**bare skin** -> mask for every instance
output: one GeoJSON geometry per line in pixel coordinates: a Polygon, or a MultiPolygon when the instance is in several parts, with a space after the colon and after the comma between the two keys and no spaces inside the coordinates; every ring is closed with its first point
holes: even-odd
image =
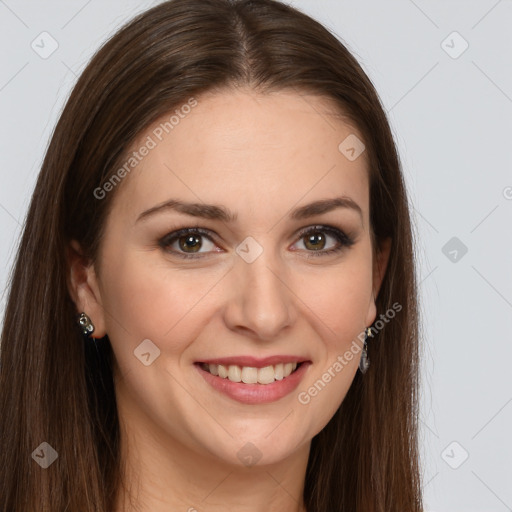
{"type": "Polygon", "coordinates": [[[354,128],[329,114],[333,107],[326,99],[286,91],[263,95],[247,89],[198,96],[198,105],[159,141],[153,134],[161,119],[138,138],[136,149],[151,135],[157,143],[114,191],[115,196],[96,268],[82,259],[79,244],[72,243],[70,290],[78,309],[91,316],[98,339],[108,333],[116,358],[115,378],[126,488],[120,489],[116,512],[128,511],[297,512],[305,510],[302,495],[311,439],[328,423],[345,397],[357,370],[360,354],[351,359],[307,405],[297,400],[346,352],[376,317],[375,301],[388,260],[389,242],[375,259],[370,238],[368,165],[365,152],[351,162],[337,147],[351,133],[363,138],[354,128]],[[243,404],[210,387],[193,363],[206,358],[248,355],[263,357],[277,354],[300,356],[311,363],[297,389],[272,403],[243,404]],[[215,204],[238,215],[235,221],[196,217],[167,208],[137,220],[140,214],[171,199],[187,202],[215,204]],[[291,219],[291,211],[312,202],[339,197],[348,198],[361,208],[340,207],[302,219],[291,219]],[[187,227],[200,227],[209,234],[196,234],[199,240],[187,247],[175,239],[164,248],[158,243],[166,234],[187,227]],[[144,365],[134,353],[143,340],[151,340],[161,353],[150,365],[144,365]],[[250,235],[263,250],[250,264],[235,249],[250,235]],[[246,445],[260,458],[255,465],[247,465],[238,453],[246,445]],[[330,226],[350,236],[351,244],[341,242],[322,226],[330,226]],[[299,231],[312,227],[312,234],[304,235],[299,231]],[[193,254],[196,258],[183,258],[180,254],[193,254]],[[339,246],[341,251],[325,253],[339,246]]]}

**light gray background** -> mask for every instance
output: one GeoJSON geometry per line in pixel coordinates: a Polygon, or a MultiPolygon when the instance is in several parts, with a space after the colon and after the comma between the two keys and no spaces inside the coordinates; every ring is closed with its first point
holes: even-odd
{"type": "MultiPolygon", "coordinates": [[[[426,511],[512,511],[512,374],[511,322],[512,318],[511,239],[512,201],[512,1],[346,0],[296,0],[290,3],[321,21],[344,41],[374,82],[386,108],[398,144],[412,204],[418,237],[418,255],[425,342],[422,401],[422,446],[426,511]],[[442,248],[455,236],[455,245],[442,248]],[[461,243],[468,248],[464,255],[461,243]]],[[[159,1],[84,0],[52,1],[0,0],[0,131],[1,164],[0,215],[0,291],[4,289],[27,207],[49,138],[67,95],[90,56],[119,26],[134,15],[159,1]],[[45,60],[30,47],[44,30],[52,35],[59,48],[45,60]]],[[[0,312],[2,317],[6,299],[2,293],[0,312]]]]}

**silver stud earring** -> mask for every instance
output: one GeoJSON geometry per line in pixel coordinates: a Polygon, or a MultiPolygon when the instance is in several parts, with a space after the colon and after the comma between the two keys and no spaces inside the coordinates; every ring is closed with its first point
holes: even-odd
{"type": "Polygon", "coordinates": [[[369,337],[374,337],[372,332],[371,327],[365,328],[365,335],[362,352],[359,364],[359,369],[362,374],[366,373],[370,364],[370,361],[367,352],[367,341],[369,337]]]}
{"type": "Polygon", "coordinates": [[[89,336],[94,332],[94,326],[90,318],[83,312],[79,315],[78,319],[78,323],[80,326],[82,330],[83,335],[88,337],[89,336]]]}

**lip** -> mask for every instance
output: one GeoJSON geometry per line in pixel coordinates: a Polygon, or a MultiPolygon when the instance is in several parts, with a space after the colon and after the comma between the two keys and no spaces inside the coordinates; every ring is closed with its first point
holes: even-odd
{"type": "Polygon", "coordinates": [[[264,358],[257,358],[253,356],[237,356],[221,358],[209,359],[198,361],[195,363],[221,364],[225,366],[233,365],[260,368],[281,363],[292,363],[296,362],[298,363],[305,362],[308,360],[300,356],[281,355],[277,355],[273,356],[269,356],[264,358]]]}
{"type": "MultiPolygon", "coordinates": [[[[249,384],[232,382],[227,378],[223,378],[213,375],[201,367],[201,363],[195,363],[194,365],[200,374],[205,380],[209,384],[216,390],[239,402],[246,404],[261,404],[274,402],[291,393],[297,388],[311,364],[311,361],[305,361],[296,358],[286,362],[301,362],[297,369],[287,377],[269,384],[249,384]]],[[[235,360],[247,362],[247,358],[224,358],[226,359],[209,360],[207,361],[224,361],[235,360]]],[[[264,364],[258,368],[271,365],[272,363],[261,363],[267,361],[273,358],[267,358],[256,362],[264,364]]],[[[249,364],[240,364],[240,366],[252,366],[249,364]]],[[[222,363],[211,362],[211,364],[224,364],[222,363]]],[[[277,362],[283,362],[282,358],[277,362]]]]}

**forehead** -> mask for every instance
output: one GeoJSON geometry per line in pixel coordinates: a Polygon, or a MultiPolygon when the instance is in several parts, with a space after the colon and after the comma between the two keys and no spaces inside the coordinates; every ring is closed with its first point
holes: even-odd
{"type": "Polygon", "coordinates": [[[125,163],[134,150],[137,155],[135,164],[126,175],[115,200],[127,215],[136,216],[142,210],[172,197],[199,202],[228,204],[232,210],[264,211],[268,208],[288,210],[304,196],[304,202],[320,198],[348,195],[358,202],[363,210],[367,209],[368,194],[367,157],[365,150],[356,158],[347,158],[346,148],[362,142],[362,136],[354,126],[341,119],[331,99],[292,91],[260,94],[251,90],[241,89],[205,94],[185,101],[164,115],[142,132],[131,147],[125,163]]]}

